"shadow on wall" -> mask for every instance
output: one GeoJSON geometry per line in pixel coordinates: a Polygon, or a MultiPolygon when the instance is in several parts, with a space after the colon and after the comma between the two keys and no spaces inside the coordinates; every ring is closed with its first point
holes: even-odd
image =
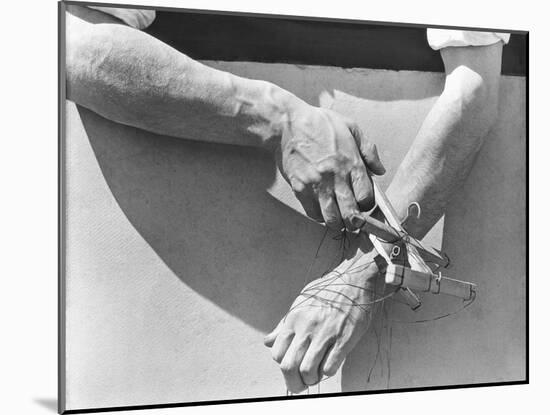
{"type": "MultiPolygon", "coordinates": [[[[105,179],[120,207],[134,227],[178,278],[192,289],[248,324],[263,332],[269,332],[284,314],[303,286],[307,270],[317,247],[312,241],[320,242],[324,234],[324,228],[283,205],[265,192],[274,180],[275,164],[270,155],[258,149],[205,143],[166,137],[158,137],[143,131],[111,122],[84,108],[79,107],[80,116],[105,179]]],[[[323,246],[327,251],[338,251],[339,243],[328,240],[323,246]]],[[[317,275],[328,265],[318,260],[310,275],[317,275]]]]}
{"type": "MultiPolygon", "coordinates": [[[[306,275],[325,230],[265,192],[275,180],[275,165],[270,155],[256,149],[203,143],[153,135],[143,131],[111,122],[86,109],[78,108],[81,118],[105,179],[122,210],[135,228],[164,262],[184,284],[247,324],[265,333],[271,330],[286,311],[307,280],[319,276],[338,255],[339,241],[326,240],[310,274],[306,275]]],[[[342,371],[342,391],[408,387],[522,379],[524,362],[525,206],[525,161],[525,116],[517,108],[524,108],[524,80],[514,79],[502,83],[500,118],[482,150],[464,190],[459,193],[447,212],[443,248],[455,262],[450,276],[479,283],[479,296],[473,306],[456,316],[426,324],[386,324],[387,320],[411,317],[411,313],[389,306],[383,320],[378,320],[347,360],[342,371]]],[[[333,92],[324,104],[357,120],[381,150],[381,155],[389,172],[394,172],[407,150],[433,101],[431,97],[418,101],[398,100],[397,95],[414,96],[405,88],[421,88],[420,96],[428,96],[441,86],[441,76],[405,73],[399,78],[403,91],[393,88],[386,102],[368,99],[367,85],[375,80],[387,82],[385,70],[373,74],[365,84],[356,81],[358,97],[339,91],[350,90],[351,86],[333,92]]],[[[302,78],[310,73],[292,67],[279,84],[289,89],[303,91],[302,98],[315,102],[317,86],[335,77],[320,73],[306,82],[302,78]]],[[[425,305],[417,318],[436,316],[456,309],[460,302],[433,296],[425,299],[425,305]]],[[[262,78],[262,70],[270,69],[268,80],[276,82],[279,72],[269,65],[255,67],[255,77],[262,78]]],[[[380,180],[384,188],[392,177],[389,173],[380,180]]]]}

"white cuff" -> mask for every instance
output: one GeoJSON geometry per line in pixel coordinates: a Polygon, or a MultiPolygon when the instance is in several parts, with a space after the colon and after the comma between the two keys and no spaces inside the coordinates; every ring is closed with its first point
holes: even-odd
{"type": "Polygon", "coordinates": [[[432,49],[437,50],[447,47],[481,46],[487,46],[502,41],[506,44],[509,42],[510,33],[490,32],[468,31],[441,29],[429,29],[427,31],[428,42],[432,49]]]}

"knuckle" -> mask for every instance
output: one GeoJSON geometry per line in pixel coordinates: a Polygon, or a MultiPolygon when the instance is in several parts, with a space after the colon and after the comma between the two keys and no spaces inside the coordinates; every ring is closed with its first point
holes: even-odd
{"type": "Polygon", "coordinates": [[[295,304],[293,304],[293,308],[289,311],[285,318],[285,328],[283,329],[285,333],[285,339],[289,340],[291,336],[292,337],[295,336],[295,332],[296,324],[298,313],[301,309],[301,307],[294,307],[295,304]]]}
{"type": "Polygon", "coordinates": [[[312,186],[318,184],[322,179],[322,174],[316,169],[312,167],[311,167],[307,169],[307,172],[304,180],[307,184],[312,186]]]}
{"type": "Polygon", "coordinates": [[[303,315],[306,313],[304,311],[305,307],[300,307],[298,306],[293,309],[287,314],[287,320],[293,324],[295,324],[303,319],[303,315]]]}
{"type": "Polygon", "coordinates": [[[305,189],[305,187],[304,183],[298,180],[292,180],[291,182],[291,186],[293,191],[296,195],[301,196],[305,189]]]}

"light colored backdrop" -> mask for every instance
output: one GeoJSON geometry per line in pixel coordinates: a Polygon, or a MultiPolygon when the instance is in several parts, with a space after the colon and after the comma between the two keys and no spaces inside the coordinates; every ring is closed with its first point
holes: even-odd
{"type": "MultiPolygon", "coordinates": [[[[67,109],[67,408],[131,405],[285,395],[283,380],[261,339],[281,317],[304,284],[305,275],[324,230],[302,216],[277,179],[271,157],[255,150],[205,144],[159,136],[110,122],[69,102],[67,109]]],[[[453,276],[479,284],[478,301],[467,311],[435,323],[411,325],[377,322],[345,364],[341,373],[321,385],[321,392],[357,390],[524,379],[525,300],[525,79],[517,77],[502,77],[499,120],[485,144],[464,190],[459,193],[440,227],[428,237],[432,243],[440,242],[453,260],[453,276]]],[[[331,107],[355,118],[378,146],[389,173],[381,182],[386,186],[443,85],[442,74],[312,67],[268,64],[206,62],[214,66],[246,76],[271,80],[313,103],[331,107]]],[[[395,307],[387,312],[393,319],[416,319],[460,308],[460,301],[427,297],[420,315],[395,307]]],[[[325,259],[317,262],[311,275],[320,272],[336,253],[338,242],[328,240],[321,249],[325,259]]]]}

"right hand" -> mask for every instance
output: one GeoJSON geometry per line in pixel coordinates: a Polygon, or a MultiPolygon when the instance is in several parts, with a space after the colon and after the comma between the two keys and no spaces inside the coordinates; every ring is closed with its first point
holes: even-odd
{"type": "Polygon", "coordinates": [[[279,364],[289,392],[298,393],[322,380],[324,376],[333,376],[341,365],[348,353],[352,350],[368,328],[374,311],[382,304],[381,299],[384,283],[380,278],[379,269],[374,258],[378,255],[374,249],[366,252],[357,247],[352,257],[342,262],[335,270],[320,278],[309,283],[302,291],[275,329],[264,338],[264,344],[271,349],[272,357],[279,364]]]}
{"type": "Polygon", "coordinates": [[[341,230],[344,226],[349,230],[355,230],[350,218],[360,211],[370,210],[374,205],[374,194],[369,172],[380,175],[385,173],[385,169],[381,162],[375,145],[367,141],[357,124],[334,111],[315,107],[305,104],[291,114],[282,134],[279,157],[279,169],[289,183],[308,216],[317,221],[324,222],[330,229],[341,230]]]}

